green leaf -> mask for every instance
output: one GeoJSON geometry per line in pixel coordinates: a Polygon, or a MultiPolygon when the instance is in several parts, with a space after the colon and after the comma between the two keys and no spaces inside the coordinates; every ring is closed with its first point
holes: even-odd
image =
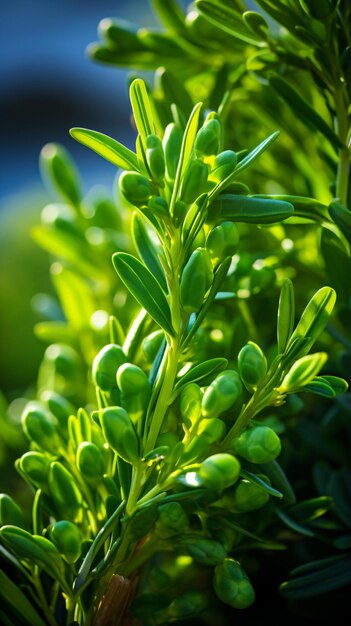
{"type": "Polygon", "coordinates": [[[319,222],[320,223],[324,223],[330,221],[327,206],[312,198],[300,196],[288,195],[260,195],[261,198],[270,198],[274,200],[278,200],[291,203],[294,207],[293,219],[297,218],[301,218],[319,222]]]}
{"type": "Polygon", "coordinates": [[[57,144],[50,143],[45,145],[42,149],[40,155],[40,167],[43,178],[50,184],[70,203],[74,206],[78,206],[81,199],[81,195],[79,175],[74,162],[67,150],[64,147],[57,144]]]}
{"type": "Polygon", "coordinates": [[[137,128],[143,140],[145,140],[147,136],[152,134],[155,132],[152,112],[150,101],[146,88],[145,82],[141,79],[138,78],[133,81],[130,87],[130,99],[137,128]]]}
{"type": "Polygon", "coordinates": [[[320,396],[328,398],[332,398],[336,396],[335,392],[331,385],[328,384],[324,377],[315,377],[310,383],[304,386],[304,391],[308,391],[320,396]]]}
{"type": "Polygon", "coordinates": [[[282,493],[276,489],[273,488],[269,483],[265,481],[259,476],[249,471],[241,469],[240,475],[245,479],[254,484],[261,489],[270,495],[279,499],[281,499],[284,497],[282,493]]]}
{"type": "Polygon", "coordinates": [[[326,353],[322,352],[305,356],[296,361],[284,378],[280,387],[283,391],[292,392],[310,383],[319,372],[325,363],[328,357],[326,353]]]}
{"type": "Polygon", "coordinates": [[[299,116],[303,122],[321,132],[330,142],[335,147],[339,149],[344,147],[340,140],[333,130],[316,111],[316,110],[309,105],[307,101],[302,98],[288,82],[279,76],[272,73],[269,78],[269,83],[282,99],[286,101],[293,111],[295,116],[299,116]]]}
{"type": "Polygon", "coordinates": [[[188,119],[193,109],[193,102],[188,92],[184,86],[184,82],[179,79],[175,74],[164,68],[160,68],[157,72],[156,77],[160,87],[163,92],[165,99],[169,106],[172,104],[176,104],[185,116],[188,119]]]}
{"type": "Polygon", "coordinates": [[[294,209],[292,204],[283,201],[252,196],[251,197],[231,194],[220,194],[212,204],[210,208],[214,213],[219,215],[221,219],[230,220],[237,222],[242,222],[258,224],[268,224],[287,219],[293,215],[294,209]]]}
{"type": "Polygon", "coordinates": [[[287,278],[282,285],[280,296],[278,309],[277,328],[278,354],[282,354],[283,353],[287,345],[293,329],[295,312],[295,301],[293,283],[287,278]]]}
{"type": "Polygon", "coordinates": [[[90,326],[91,317],[96,310],[96,303],[92,293],[91,287],[86,280],[74,272],[62,266],[56,264],[51,273],[53,282],[58,294],[62,308],[71,328],[78,332],[90,326]]]}
{"type": "Polygon", "coordinates": [[[270,480],[273,486],[277,489],[282,493],[284,498],[282,504],[286,507],[295,504],[296,500],[295,494],[291,485],[285,473],[279,464],[275,459],[267,463],[258,465],[252,465],[258,473],[262,473],[267,476],[270,480]]]}
{"type": "Polygon", "coordinates": [[[329,213],[333,220],[337,225],[350,244],[351,242],[351,211],[347,210],[339,201],[333,201],[329,206],[329,213]]]}
{"type": "Polygon", "coordinates": [[[291,346],[293,341],[297,338],[306,338],[306,343],[303,349],[305,354],[309,351],[323,330],[335,305],[336,297],[335,291],[329,287],[323,287],[315,293],[303,312],[301,317],[289,341],[288,346],[291,346]]]}
{"type": "Polygon", "coordinates": [[[297,522],[284,511],[276,509],[276,514],[289,528],[295,532],[304,536],[310,537],[314,537],[315,533],[310,529],[305,527],[301,524],[297,522]]]}
{"type": "Polygon", "coordinates": [[[151,0],[151,3],[156,14],[163,26],[167,29],[176,33],[180,33],[187,32],[185,26],[184,15],[181,9],[177,0],[151,0]]]}
{"type": "Polygon", "coordinates": [[[223,370],[227,367],[228,363],[227,359],[223,358],[213,358],[215,359],[210,359],[191,368],[182,376],[176,381],[175,389],[178,390],[186,384],[190,382],[198,382],[203,380],[209,377],[213,378],[216,374],[223,370]]]}
{"type": "Polygon", "coordinates": [[[157,255],[155,244],[152,241],[142,218],[137,213],[133,213],[132,232],[135,246],[142,260],[161,286],[164,292],[167,293],[167,285],[164,271],[157,255]]]}
{"type": "Polygon", "coordinates": [[[241,13],[221,3],[220,6],[216,3],[204,0],[200,0],[195,4],[201,14],[213,24],[225,32],[240,40],[253,45],[262,45],[262,37],[255,33],[246,26],[242,19],[241,13]]]}
{"type": "Polygon", "coordinates": [[[333,498],[326,496],[321,496],[319,497],[310,499],[296,504],[289,509],[289,515],[293,517],[296,521],[303,522],[309,522],[323,515],[328,511],[332,509],[333,505],[333,498]]]}
{"type": "Polygon", "coordinates": [[[100,132],[82,128],[72,128],[70,131],[71,136],[77,141],[94,151],[101,156],[118,167],[127,170],[139,171],[138,159],[134,153],[114,139],[100,132]]]}
{"type": "Polygon", "coordinates": [[[351,581],[351,559],[349,554],[339,556],[312,562],[292,571],[291,575],[296,577],[282,585],[280,589],[283,596],[290,599],[300,599],[314,597],[342,587],[348,585],[351,581]]]}
{"type": "Polygon", "coordinates": [[[156,279],[146,267],[141,262],[131,255],[127,253],[117,253],[113,255],[113,263],[116,270],[122,281],[142,307],[144,307],[153,319],[169,334],[174,336],[174,330],[172,326],[171,313],[166,297],[160,285],[156,279]]]}
{"type": "Polygon", "coordinates": [[[31,626],[45,626],[45,624],[37,612],[32,604],[20,589],[18,585],[13,583],[1,569],[0,572],[0,594],[6,604],[10,604],[13,609],[21,614],[31,626]]]}
{"type": "Polygon", "coordinates": [[[348,308],[351,295],[351,261],[350,256],[345,249],[344,244],[336,234],[328,229],[322,228],[320,245],[329,284],[336,290],[337,296],[338,309],[348,308]]]}

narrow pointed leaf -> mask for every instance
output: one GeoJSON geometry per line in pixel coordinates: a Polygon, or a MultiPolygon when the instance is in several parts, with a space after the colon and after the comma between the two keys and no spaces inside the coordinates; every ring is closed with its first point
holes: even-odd
{"type": "Polygon", "coordinates": [[[289,279],[286,279],[283,284],[281,290],[278,309],[277,331],[278,351],[279,355],[283,353],[286,347],[292,332],[294,324],[295,308],[295,304],[294,289],[292,283],[289,279]]]}
{"type": "Polygon", "coordinates": [[[164,272],[156,253],[156,249],[148,233],[143,221],[142,217],[135,213],[133,217],[133,236],[135,245],[141,258],[162,287],[163,291],[167,292],[167,285],[164,272]]]}
{"type": "Polygon", "coordinates": [[[154,133],[153,115],[149,98],[144,81],[141,79],[135,79],[130,86],[130,98],[136,125],[141,136],[144,140],[149,135],[154,133]]]}
{"type": "Polygon", "coordinates": [[[122,281],[142,307],[145,308],[152,318],[170,335],[174,335],[174,329],[172,328],[171,313],[166,297],[159,283],[143,263],[128,253],[117,253],[113,255],[113,264],[118,274],[122,281]]]}
{"type": "Polygon", "coordinates": [[[335,147],[339,149],[344,147],[340,140],[329,125],[324,120],[310,105],[307,101],[302,98],[289,83],[279,76],[272,74],[269,78],[269,82],[281,98],[287,102],[294,112],[295,115],[300,117],[301,120],[310,126],[321,132],[333,145],[335,147]]]}
{"type": "Polygon", "coordinates": [[[329,287],[324,287],[316,292],[306,307],[289,341],[289,346],[297,338],[309,338],[304,348],[305,355],[309,351],[323,330],[335,305],[336,297],[335,291],[329,287]]]}
{"type": "Polygon", "coordinates": [[[183,376],[179,378],[176,384],[176,388],[178,389],[182,386],[190,382],[198,382],[203,380],[210,376],[213,377],[219,373],[220,371],[224,370],[228,363],[227,359],[223,358],[215,358],[206,361],[195,366],[189,369],[183,376]]]}
{"type": "Polygon", "coordinates": [[[172,195],[171,205],[173,205],[175,200],[177,197],[183,174],[188,164],[193,147],[199,123],[199,119],[202,103],[198,102],[194,107],[188,121],[184,132],[179,160],[172,195]]]}
{"type": "Polygon", "coordinates": [[[82,128],[72,128],[70,131],[71,136],[76,140],[94,151],[101,156],[118,167],[127,170],[139,171],[138,161],[136,155],[130,150],[114,139],[100,132],[82,128]]]}
{"type": "Polygon", "coordinates": [[[242,14],[231,8],[231,7],[204,0],[200,0],[195,4],[198,9],[204,16],[208,20],[217,27],[236,38],[247,43],[257,45],[262,45],[262,38],[246,26],[242,19],[242,14]]]}
{"type": "Polygon", "coordinates": [[[33,626],[45,626],[45,624],[37,612],[32,604],[20,589],[18,585],[13,583],[1,569],[0,571],[0,594],[5,602],[11,605],[17,611],[29,621],[27,622],[33,626]]]}

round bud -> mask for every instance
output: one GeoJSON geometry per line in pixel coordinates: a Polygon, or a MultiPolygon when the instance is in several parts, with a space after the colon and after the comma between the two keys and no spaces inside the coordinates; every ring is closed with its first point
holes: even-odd
{"type": "Polygon", "coordinates": [[[198,473],[202,480],[205,486],[218,491],[221,491],[229,487],[235,483],[239,477],[240,471],[240,462],[233,456],[226,453],[220,453],[211,456],[201,463],[198,473]]]}
{"type": "Polygon", "coordinates": [[[139,459],[139,441],[132,421],[128,413],[121,407],[116,406],[103,409],[100,413],[100,420],[104,436],[107,442],[115,453],[129,463],[136,463],[139,459]]]}
{"type": "Polygon", "coordinates": [[[236,253],[239,241],[239,232],[235,223],[231,222],[223,222],[223,223],[211,230],[208,235],[206,242],[206,247],[214,264],[217,264],[222,261],[228,256],[232,256],[236,253]]]}
{"type": "Polygon", "coordinates": [[[142,343],[142,347],[143,351],[148,363],[152,363],[156,357],[157,354],[160,348],[165,335],[163,330],[158,330],[145,337],[142,343]]]}
{"type": "Polygon", "coordinates": [[[223,421],[217,418],[212,418],[208,419],[205,419],[201,421],[198,431],[198,434],[204,434],[208,439],[210,443],[216,443],[222,440],[226,433],[226,427],[223,421]]]}
{"type": "Polygon", "coordinates": [[[79,559],[82,547],[82,536],[78,527],[70,521],[65,520],[61,520],[52,525],[50,532],[50,538],[60,553],[68,563],[73,564],[79,559]]]}
{"type": "Polygon", "coordinates": [[[234,370],[226,370],[218,375],[208,388],[206,390],[202,402],[202,407],[203,415],[207,418],[217,417],[235,405],[241,406],[242,402],[242,385],[239,374],[234,370]]]}
{"type": "Polygon", "coordinates": [[[118,386],[123,393],[133,395],[138,393],[146,388],[149,389],[149,383],[148,378],[143,370],[137,366],[133,364],[129,363],[125,363],[119,367],[117,373],[117,382],[118,386]]]}
{"type": "Polygon", "coordinates": [[[180,298],[182,306],[186,312],[191,313],[199,310],[204,300],[205,295],[212,283],[213,275],[212,265],[207,251],[203,248],[199,248],[193,252],[183,270],[180,285],[180,298]]]}
{"type": "Polygon", "coordinates": [[[193,538],[188,542],[186,542],[187,552],[194,558],[196,562],[205,565],[212,566],[216,565],[224,560],[226,556],[226,552],[223,547],[218,541],[202,538],[197,539],[193,538]]]}
{"type": "Polygon", "coordinates": [[[256,388],[259,383],[261,382],[267,371],[267,361],[265,356],[260,347],[256,344],[250,341],[240,350],[238,357],[238,366],[240,375],[245,385],[250,391],[256,388]]]}
{"type": "Polygon", "coordinates": [[[234,442],[234,448],[235,452],[248,461],[252,463],[266,463],[276,458],[279,454],[281,450],[281,443],[277,434],[270,428],[266,426],[254,426],[256,427],[246,429],[234,442]]]}
{"type": "Polygon", "coordinates": [[[116,374],[119,367],[126,362],[127,358],[121,347],[115,344],[109,344],[103,347],[93,361],[92,374],[94,384],[98,386],[104,391],[109,392],[116,387],[116,374]]]}
{"type": "Polygon", "coordinates": [[[216,594],[221,601],[235,608],[241,609],[246,608],[254,602],[255,598],[254,590],[247,575],[241,568],[239,563],[233,559],[227,558],[220,564],[216,566],[213,584],[216,594]]]}
{"type": "Polygon", "coordinates": [[[206,156],[216,155],[220,147],[221,131],[221,125],[218,119],[210,119],[197,133],[194,146],[196,154],[199,158],[206,156]]]}
{"type": "Polygon", "coordinates": [[[141,206],[147,204],[148,199],[153,195],[153,189],[149,180],[144,176],[136,172],[127,171],[122,173],[119,179],[119,187],[127,201],[136,206],[141,206]]]}
{"type": "MultiPolygon", "coordinates": [[[[255,484],[245,479],[241,479],[235,486],[234,490],[229,490],[224,495],[221,501],[221,505],[228,510],[238,513],[242,513],[258,509],[264,506],[269,501],[270,497],[268,493],[255,484]]],[[[257,475],[269,484],[271,483],[266,476],[262,475],[257,475]]]]}

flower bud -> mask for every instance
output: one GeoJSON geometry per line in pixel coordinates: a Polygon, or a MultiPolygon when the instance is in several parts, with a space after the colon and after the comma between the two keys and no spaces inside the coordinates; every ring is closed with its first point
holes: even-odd
{"type": "Polygon", "coordinates": [[[132,419],[135,422],[142,417],[147,408],[151,392],[151,387],[148,378],[143,370],[137,366],[129,363],[125,363],[118,369],[117,376],[117,384],[121,391],[121,403],[132,419]]]}
{"type": "Polygon", "coordinates": [[[20,458],[18,462],[20,470],[25,474],[34,485],[36,487],[45,490],[47,486],[50,466],[50,461],[48,457],[40,452],[31,451],[26,453],[20,458]]]}
{"type": "Polygon", "coordinates": [[[238,357],[238,366],[240,375],[245,385],[249,391],[254,390],[262,380],[266,373],[267,369],[267,361],[265,356],[260,347],[256,344],[250,341],[240,350],[238,357]]]}
{"type": "Polygon", "coordinates": [[[238,479],[240,472],[240,462],[233,456],[226,453],[220,453],[211,456],[201,463],[198,473],[205,485],[210,488],[219,491],[221,491],[233,485],[238,479]]]}
{"type": "MultiPolygon", "coordinates": [[[[229,489],[223,496],[219,502],[222,508],[235,513],[242,513],[258,509],[264,506],[268,502],[270,497],[268,493],[255,484],[245,479],[241,479],[235,486],[233,490],[229,489]]],[[[266,483],[270,484],[269,478],[259,473],[258,477],[263,479],[266,483]]]]}
{"type": "Polygon", "coordinates": [[[229,256],[232,256],[236,253],[239,241],[239,232],[237,226],[232,222],[223,222],[223,223],[211,230],[207,237],[206,244],[206,248],[215,266],[229,256]]]}
{"type": "Polygon", "coordinates": [[[166,539],[184,532],[188,524],[188,520],[183,508],[178,502],[172,502],[159,506],[159,515],[155,527],[155,533],[163,539],[166,539]]]}
{"type": "Polygon", "coordinates": [[[22,423],[24,431],[29,440],[33,441],[44,450],[54,454],[58,453],[60,445],[60,440],[56,428],[56,420],[54,417],[42,403],[33,401],[27,404],[22,415],[22,423]]]}
{"type": "Polygon", "coordinates": [[[82,536],[78,527],[70,521],[65,520],[61,520],[52,525],[50,532],[50,538],[60,553],[68,563],[73,564],[78,560],[81,554],[82,544],[82,536]]]}
{"type": "Polygon", "coordinates": [[[217,541],[203,538],[196,539],[192,537],[189,541],[185,541],[188,553],[194,558],[196,562],[202,565],[214,566],[222,562],[225,558],[227,556],[222,544],[217,541]]]}
{"type": "Polygon", "coordinates": [[[12,498],[6,494],[0,494],[0,526],[11,525],[21,527],[25,525],[23,516],[22,512],[20,508],[12,498]]]}
{"type": "Polygon", "coordinates": [[[217,417],[235,405],[238,406],[242,404],[242,384],[238,373],[234,370],[226,370],[218,375],[208,388],[206,390],[202,402],[203,415],[207,418],[217,417]]]}
{"type": "Polygon", "coordinates": [[[183,135],[181,128],[175,124],[171,123],[166,127],[163,140],[163,145],[165,157],[167,177],[170,181],[174,181],[179,161],[183,135]]]}
{"type": "Polygon", "coordinates": [[[199,310],[204,300],[205,295],[212,283],[213,275],[212,265],[207,251],[203,248],[197,248],[191,255],[183,270],[180,285],[180,297],[181,303],[186,312],[191,313],[199,310]]]}
{"type": "Polygon", "coordinates": [[[58,423],[58,427],[60,431],[63,435],[67,435],[67,426],[70,415],[74,415],[76,412],[74,405],[70,402],[63,396],[59,394],[49,390],[43,392],[41,396],[41,400],[46,404],[51,412],[56,418],[58,423]]]}
{"type": "Polygon", "coordinates": [[[201,403],[203,394],[199,386],[195,383],[187,383],[182,389],[180,395],[180,410],[185,422],[187,427],[189,428],[197,422],[201,415],[201,403]]]}
{"type": "Polygon", "coordinates": [[[227,558],[223,562],[216,566],[214,580],[214,589],[219,599],[223,602],[235,608],[242,609],[248,607],[254,602],[255,598],[254,590],[247,575],[241,568],[239,563],[233,559],[227,558]]]}
{"type": "Polygon", "coordinates": [[[109,392],[116,387],[116,374],[119,367],[128,360],[121,347],[115,344],[109,344],[103,347],[93,361],[92,372],[93,382],[103,390],[109,392]]]}
{"type": "Polygon", "coordinates": [[[157,183],[162,183],[163,187],[163,180],[165,173],[165,161],[163,149],[161,139],[155,134],[151,134],[146,139],[146,157],[149,168],[152,175],[154,179],[157,183]]]}
{"type": "Polygon", "coordinates": [[[101,451],[94,443],[86,442],[82,442],[78,448],[76,456],[76,463],[79,470],[83,477],[86,479],[89,484],[96,485],[101,481],[105,471],[105,465],[103,456],[101,451]]]}
{"type": "Polygon", "coordinates": [[[237,155],[234,151],[230,150],[226,150],[217,155],[214,161],[213,166],[208,178],[212,182],[218,184],[230,175],[234,170],[237,163],[237,155]]]}
{"type": "Polygon", "coordinates": [[[194,159],[189,162],[182,181],[180,195],[181,200],[187,204],[193,203],[202,193],[206,191],[206,185],[208,174],[208,167],[202,160],[194,159]]]}
{"type": "Polygon", "coordinates": [[[254,426],[256,427],[246,429],[234,442],[234,448],[235,452],[248,461],[252,463],[266,463],[276,458],[279,454],[281,450],[281,443],[277,434],[270,428],[266,426],[254,426]]]}
{"type": "Polygon", "coordinates": [[[208,439],[210,443],[216,443],[223,439],[226,433],[226,429],[225,425],[223,421],[217,418],[211,418],[209,419],[205,419],[201,421],[198,431],[198,434],[204,434],[208,439]]]}
{"type": "Polygon", "coordinates": [[[107,442],[114,452],[127,462],[133,464],[139,460],[139,443],[138,438],[129,414],[121,407],[116,406],[103,409],[100,415],[101,424],[104,436],[107,442]]]}
{"type": "Polygon", "coordinates": [[[142,346],[143,352],[148,362],[148,363],[152,363],[156,357],[158,352],[160,348],[165,335],[163,330],[157,330],[152,333],[143,339],[142,346]]]}
{"type": "Polygon", "coordinates": [[[129,203],[139,207],[146,204],[151,196],[153,195],[153,189],[149,180],[144,176],[136,172],[127,171],[122,173],[119,179],[119,187],[122,193],[129,203]]]}
{"type": "Polygon", "coordinates": [[[74,521],[80,521],[82,512],[82,505],[83,505],[81,492],[77,486],[71,473],[59,462],[54,462],[50,465],[48,481],[50,492],[53,498],[56,507],[59,513],[60,517],[67,517],[74,521]]]}
{"type": "Polygon", "coordinates": [[[221,131],[221,126],[220,122],[216,119],[211,119],[207,122],[206,122],[198,132],[196,136],[194,147],[195,147],[196,156],[200,158],[217,154],[220,147],[221,131]]]}

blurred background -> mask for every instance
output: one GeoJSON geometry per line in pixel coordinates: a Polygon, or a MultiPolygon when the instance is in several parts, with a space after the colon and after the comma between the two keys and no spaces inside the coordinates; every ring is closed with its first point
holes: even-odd
{"type": "Polygon", "coordinates": [[[97,65],[89,60],[86,53],[86,46],[97,38],[97,26],[102,17],[117,16],[148,26],[152,21],[148,0],[48,0],[13,0],[1,4],[1,99],[0,108],[1,140],[0,151],[0,282],[1,303],[0,312],[0,388],[9,401],[34,382],[40,358],[44,348],[33,335],[32,328],[37,319],[31,307],[31,300],[37,292],[50,292],[47,255],[31,240],[30,229],[38,221],[41,208],[53,198],[45,190],[40,177],[38,162],[39,151],[46,142],[58,142],[66,146],[78,164],[86,192],[92,185],[103,184],[110,188],[116,171],[114,166],[101,159],[75,142],[68,133],[69,128],[76,126],[92,128],[113,136],[130,146],[133,142],[127,86],[127,71],[97,65]]]}

